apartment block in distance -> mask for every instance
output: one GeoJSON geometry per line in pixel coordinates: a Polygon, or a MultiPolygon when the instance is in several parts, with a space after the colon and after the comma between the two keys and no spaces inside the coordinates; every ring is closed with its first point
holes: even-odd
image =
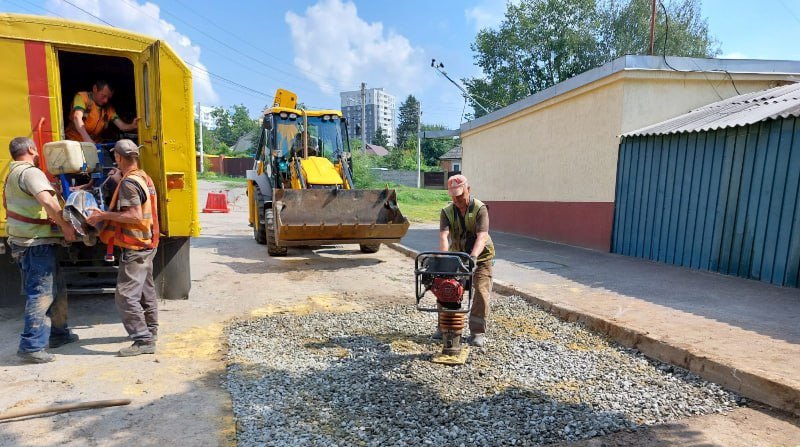
{"type": "MultiPolygon", "coordinates": [[[[395,97],[380,88],[366,89],[366,142],[371,144],[378,127],[382,128],[388,139],[390,145],[394,145],[396,141],[396,117],[395,97]]],[[[361,126],[361,90],[340,92],[342,112],[348,123],[348,130],[351,138],[361,138],[356,133],[356,125],[361,126]]]]}

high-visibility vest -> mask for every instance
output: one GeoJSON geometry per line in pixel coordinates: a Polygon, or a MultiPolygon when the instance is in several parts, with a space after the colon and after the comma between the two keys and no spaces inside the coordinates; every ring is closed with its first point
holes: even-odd
{"type": "Polygon", "coordinates": [[[108,245],[108,251],[112,252],[114,246],[139,250],[157,248],[159,239],[159,227],[157,213],[157,201],[156,190],[151,178],[142,170],[136,169],[127,173],[119,183],[114,192],[108,209],[113,211],[116,207],[120,188],[124,180],[129,178],[137,182],[146,194],[145,202],[141,204],[142,210],[142,219],[136,223],[123,223],[111,221],[106,221],[99,237],[102,242],[108,245]]]}
{"type": "MultiPolygon", "coordinates": [[[[449,237],[451,241],[449,251],[470,253],[477,236],[476,227],[476,219],[478,211],[487,205],[476,199],[472,199],[467,208],[465,216],[461,219],[454,204],[450,203],[444,210],[446,216],[450,223],[450,232],[449,237]]],[[[478,262],[488,261],[494,258],[495,251],[491,237],[489,237],[483,250],[479,255],[477,259],[478,262]]]]}
{"type": "Polygon", "coordinates": [[[9,174],[6,179],[3,194],[3,204],[6,210],[7,221],[6,225],[7,235],[15,237],[28,239],[57,238],[63,236],[59,229],[48,217],[44,207],[38,202],[34,196],[23,190],[20,183],[23,173],[29,169],[38,169],[32,163],[23,161],[15,161],[10,164],[9,174]]]}
{"type": "MultiPolygon", "coordinates": [[[[88,92],[79,92],[75,95],[81,97],[87,106],[83,116],[84,122],[84,127],[91,138],[97,139],[108,126],[109,122],[113,119],[111,106],[100,107],[95,104],[88,92]]],[[[66,137],[71,140],[78,141],[82,141],[83,139],[70,118],[66,131],[66,137]]],[[[72,119],[74,112],[74,108],[69,114],[72,119]]]]}

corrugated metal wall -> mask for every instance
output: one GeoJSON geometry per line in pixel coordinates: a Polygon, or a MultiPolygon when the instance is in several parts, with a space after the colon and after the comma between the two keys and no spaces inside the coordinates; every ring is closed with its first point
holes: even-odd
{"type": "Polygon", "coordinates": [[[696,133],[624,138],[620,145],[618,167],[612,252],[795,287],[800,283],[800,118],[766,121],[748,126],[696,133]]]}

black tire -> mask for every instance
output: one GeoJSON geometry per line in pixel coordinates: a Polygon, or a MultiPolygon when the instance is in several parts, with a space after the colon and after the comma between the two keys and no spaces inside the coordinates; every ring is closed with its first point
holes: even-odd
{"type": "Polygon", "coordinates": [[[378,252],[380,248],[380,244],[378,243],[376,244],[360,244],[360,251],[363,253],[374,253],[378,252]]]}
{"type": "Polygon", "coordinates": [[[256,216],[256,220],[253,225],[253,232],[255,241],[259,244],[263,245],[267,243],[266,228],[263,217],[265,215],[264,210],[264,200],[259,188],[255,186],[254,191],[254,197],[251,199],[255,201],[256,216]]]}
{"type": "Polygon", "coordinates": [[[264,219],[266,227],[266,241],[269,255],[275,257],[286,256],[288,250],[287,247],[281,247],[277,245],[275,230],[275,225],[274,212],[272,208],[267,208],[264,214],[264,219]]]}
{"type": "Polygon", "coordinates": [[[16,307],[25,305],[25,299],[21,293],[21,275],[18,266],[12,260],[10,253],[10,249],[6,244],[5,239],[0,239],[0,244],[5,245],[5,252],[0,257],[0,284],[3,284],[0,288],[0,307],[16,307]]]}
{"type": "Polygon", "coordinates": [[[190,257],[190,239],[185,237],[179,238],[161,238],[154,262],[154,279],[157,293],[161,299],[188,299],[191,288],[190,257]]]}

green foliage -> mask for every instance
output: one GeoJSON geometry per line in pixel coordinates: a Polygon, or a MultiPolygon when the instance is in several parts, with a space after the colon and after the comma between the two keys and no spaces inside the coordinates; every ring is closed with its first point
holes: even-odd
{"type": "Polygon", "coordinates": [[[371,168],[375,167],[375,156],[366,154],[359,151],[355,151],[351,153],[352,155],[352,171],[353,181],[357,189],[363,189],[368,188],[376,182],[371,168]]]}
{"type": "Polygon", "coordinates": [[[211,113],[212,118],[215,120],[216,128],[212,131],[217,140],[230,145],[234,144],[236,139],[233,133],[230,115],[227,110],[217,106],[211,113]]]}
{"type": "Polygon", "coordinates": [[[403,147],[390,148],[389,155],[381,158],[380,162],[381,166],[392,169],[407,170],[417,170],[417,154],[416,147],[411,148],[403,147]]]}
{"type": "MultiPolygon", "coordinates": [[[[422,139],[422,153],[425,164],[432,167],[438,167],[440,162],[439,157],[443,155],[456,146],[460,145],[460,139],[422,139]]],[[[444,130],[447,128],[442,125],[436,125],[422,124],[422,130],[426,131],[431,130],[444,130]]]]}
{"type": "Polygon", "coordinates": [[[397,143],[398,146],[402,146],[409,140],[415,139],[418,128],[420,103],[413,95],[409,95],[404,102],[400,105],[399,112],[399,123],[397,131],[398,138],[397,143]]]}
{"type": "Polygon", "coordinates": [[[240,137],[250,132],[258,127],[258,121],[250,118],[248,109],[242,105],[235,105],[228,110],[218,107],[211,112],[211,116],[215,121],[217,127],[209,132],[213,139],[222,143],[229,147],[233,146],[240,137]]]}
{"type": "Polygon", "coordinates": [[[372,140],[371,144],[381,146],[385,148],[389,146],[389,142],[388,137],[384,132],[382,127],[378,126],[378,127],[372,140]]]}
{"type": "MultiPolygon", "coordinates": [[[[476,52],[475,61],[485,74],[484,78],[463,79],[468,91],[490,110],[509,104],[625,54],[646,54],[648,49],[650,11],[651,3],[643,0],[523,0],[508,3],[505,18],[498,29],[484,29],[479,31],[471,48],[476,52]]],[[[665,50],[669,56],[713,57],[721,52],[716,42],[709,34],[707,23],[700,15],[699,0],[668,0],[666,6],[669,17],[669,34],[665,50]]],[[[661,53],[666,32],[666,20],[659,10],[656,27],[656,47],[661,53]]],[[[476,118],[486,113],[471,99],[476,118]]]]}

